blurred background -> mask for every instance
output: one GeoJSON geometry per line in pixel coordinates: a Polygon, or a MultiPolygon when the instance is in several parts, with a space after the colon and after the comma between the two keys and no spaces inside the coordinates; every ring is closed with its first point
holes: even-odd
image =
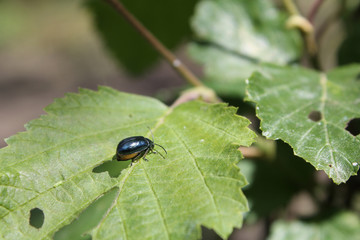
{"type": "MultiPolygon", "coordinates": [[[[106,42],[102,41],[97,31],[97,27],[102,28],[106,26],[116,27],[118,22],[107,22],[103,14],[104,23],[95,24],[93,20],[103,13],[101,11],[89,11],[101,1],[41,0],[0,0],[0,147],[6,146],[4,139],[20,131],[24,131],[24,124],[44,113],[43,108],[52,102],[54,98],[63,97],[66,92],[76,92],[79,87],[94,89],[99,85],[107,85],[122,91],[153,96],[163,89],[162,94],[166,96],[172,88],[184,85],[184,81],[159,57],[147,57],[156,54],[147,48],[140,46],[148,44],[141,39],[134,41],[128,52],[110,53],[105,45],[121,45],[121,42],[106,42]],[[113,58],[127,56],[127,71],[113,58]],[[138,63],[139,69],[130,68],[138,63]]],[[[147,1],[125,1],[135,14],[139,13],[146,25],[150,25],[165,44],[173,48],[175,53],[201,78],[201,67],[195,64],[187,57],[185,44],[191,35],[190,28],[188,22],[193,10],[196,1],[172,1],[172,5],[180,2],[180,6],[173,6],[166,1],[160,0],[158,4],[152,4],[156,11],[164,13],[169,12],[167,16],[160,16],[155,12],[144,13],[149,7],[147,1]],[[181,17],[176,15],[176,10],[184,6],[181,17]]],[[[333,21],[327,32],[331,37],[323,38],[332,40],[323,43],[324,52],[322,56],[325,67],[330,68],[336,64],[333,53],[341,42],[344,34],[344,30],[339,22],[333,21]]],[[[315,23],[323,21],[321,15],[328,16],[335,13],[339,4],[335,4],[336,0],[328,0],[323,5],[316,19],[315,23]]],[[[299,6],[305,14],[314,1],[298,1],[299,6]]],[[[137,34],[133,30],[125,29],[132,32],[124,35],[131,35],[126,41],[131,43],[131,36],[137,34]]],[[[129,28],[123,21],[119,26],[118,35],[123,31],[122,26],[129,28]]]]}

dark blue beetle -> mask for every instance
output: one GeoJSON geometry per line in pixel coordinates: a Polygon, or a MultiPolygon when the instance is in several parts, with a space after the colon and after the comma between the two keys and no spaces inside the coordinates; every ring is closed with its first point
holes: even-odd
{"type": "Polygon", "coordinates": [[[155,153],[155,154],[159,153],[161,157],[165,158],[164,157],[161,153],[157,152],[154,150],[154,146],[156,145],[162,148],[165,152],[167,155],[167,152],[162,146],[155,143],[149,139],[142,136],[133,136],[135,137],[130,137],[126,138],[119,142],[118,147],[117,145],[116,157],[118,161],[122,161],[131,160],[134,162],[140,158],[144,158],[144,160],[149,161],[144,157],[149,153],[155,153]]]}

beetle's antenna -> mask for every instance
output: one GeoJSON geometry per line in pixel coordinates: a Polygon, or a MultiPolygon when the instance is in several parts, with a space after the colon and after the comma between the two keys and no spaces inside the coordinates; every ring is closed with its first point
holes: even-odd
{"type": "Polygon", "coordinates": [[[154,143],[156,145],[162,148],[167,155],[167,150],[166,152],[165,148],[158,144],[154,143]]]}
{"type": "Polygon", "coordinates": [[[152,136],[152,140],[154,143],[154,136],[149,126],[148,129],[149,129],[152,136]]]}
{"type": "MultiPolygon", "coordinates": [[[[155,143],[154,138],[154,136],[150,128],[148,126],[148,128],[150,131],[152,136],[152,140],[154,144],[155,145],[156,145],[162,148],[167,155],[167,152],[164,147],[163,147],[160,145],[155,143]]],[[[159,152],[155,152],[158,153],[162,156],[161,157],[165,159],[165,157],[159,152]]]]}

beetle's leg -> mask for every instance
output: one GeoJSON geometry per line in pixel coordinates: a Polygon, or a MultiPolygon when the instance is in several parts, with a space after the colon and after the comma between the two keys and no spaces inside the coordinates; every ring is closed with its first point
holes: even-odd
{"type": "Polygon", "coordinates": [[[149,161],[150,160],[146,159],[146,155],[150,152],[148,151],[152,152],[150,151],[152,150],[148,149],[143,153],[142,157],[145,161],[149,161]]]}
{"type": "Polygon", "coordinates": [[[154,150],[151,151],[155,154],[159,154],[164,160],[165,158],[161,153],[154,150]]]}

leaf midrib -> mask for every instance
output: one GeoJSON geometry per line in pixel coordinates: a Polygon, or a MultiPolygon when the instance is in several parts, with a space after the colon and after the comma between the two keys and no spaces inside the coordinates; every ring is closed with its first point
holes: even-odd
{"type": "MultiPolygon", "coordinates": [[[[124,186],[127,180],[131,175],[131,174],[135,168],[136,167],[142,164],[141,159],[138,161],[133,163],[132,165],[126,173],[126,174],[124,178],[119,184],[119,189],[117,194],[112,204],[99,222],[97,226],[92,230],[94,231],[98,231],[109,215],[111,211],[114,207],[118,207],[119,214],[122,218],[122,216],[121,212],[117,205],[120,198],[120,196],[124,188],[124,186]]],[[[166,117],[171,113],[172,113],[174,106],[173,106],[169,108],[168,108],[161,117],[160,117],[153,120],[157,120],[157,122],[154,127],[153,130],[155,132],[157,128],[161,126],[164,122],[166,117]]],[[[124,229],[125,238],[128,239],[128,235],[126,230],[125,219],[123,218],[125,220],[121,221],[124,229]]],[[[166,229],[168,238],[169,240],[169,234],[167,229],[166,229]]],[[[162,219],[164,221],[163,213],[161,213],[162,219]]]]}
{"type": "MultiPolygon", "coordinates": [[[[329,173],[333,168],[336,174],[336,178],[339,179],[339,173],[337,169],[338,167],[334,157],[334,151],[332,145],[330,144],[330,140],[328,132],[327,122],[325,114],[325,109],[327,98],[327,76],[323,73],[322,72],[319,79],[322,90],[321,96],[320,101],[321,99],[320,110],[321,114],[322,112],[322,117],[321,121],[323,122],[324,130],[326,145],[322,147],[321,149],[325,148],[327,144],[328,147],[329,145],[330,154],[331,158],[330,159],[333,167],[331,168],[330,169],[329,173]]],[[[344,180],[346,179],[342,179],[340,180],[344,180]]]]}
{"type": "Polygon", "coordinates": [[[125,126],[120,126],[122,127],[108,129],[96,132],[94,132],[90,134],[83,135],[79,135],[71,139],[52,146],[47,148],[42,151],[36,153],[12,164],[7,165],[6,167],[12,167],[19,164],[29,160],[30,159],[31,159],[47,152],[55,149],[59,147],[72,142],[77,141],[81,139],[95,136],[110,132],[115,131],[122,129],[128,128],[133,126],[140,125],[147,122],[151,122],[157,119],[158,118],[154,119],[148,120],[137,122],[137,123],[125,126]]]}

